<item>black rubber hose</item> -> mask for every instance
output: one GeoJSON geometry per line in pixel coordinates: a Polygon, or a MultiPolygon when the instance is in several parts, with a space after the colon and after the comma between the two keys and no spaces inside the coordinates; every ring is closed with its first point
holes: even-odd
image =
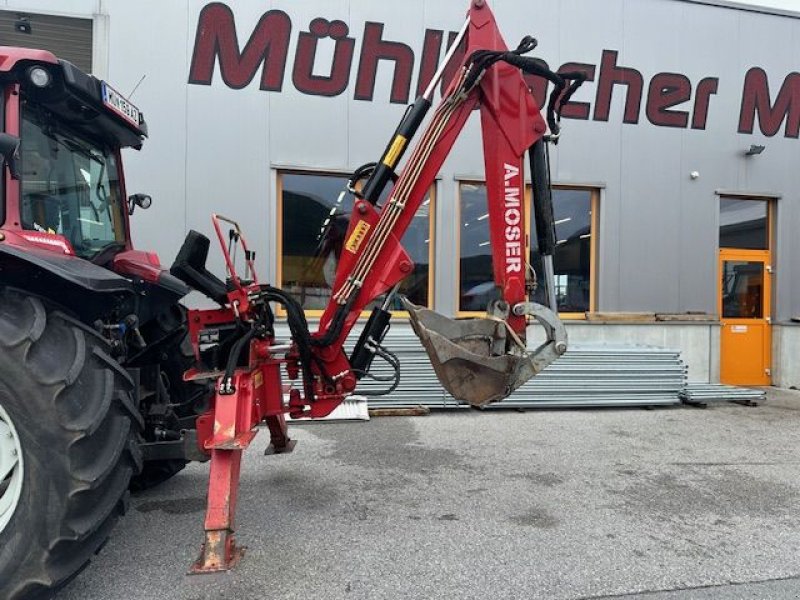
{"type": "Polygon", "coordinates": [[[538,252],[542,255],[554,255],[556,243],[556,236],[554,216],[546,143],[542,137],[533,144],[529,151],[532,183],[533,201],[533,208],[538,248],[538,252]]]}
{"type": "Polygon", "coordinates": [[[238,364],[239,359],[245,346],[256,336],[258,332],[257,328],[253,327],[234,343],[234,344],[229,355],[223,380],[226,384],[231,381],[235,370],[238,364]]]}

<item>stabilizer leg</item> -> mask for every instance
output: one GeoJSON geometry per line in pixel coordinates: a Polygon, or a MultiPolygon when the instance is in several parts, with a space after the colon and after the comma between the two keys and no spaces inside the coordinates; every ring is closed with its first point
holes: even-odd
{"type": "Polygon", "coordinates": [[[293,451],[297,441],[290,439],[288,432],[288,428],[283,414],[266,417],[266,423],[270,432],[270,443],[265,451],[265,455],[289,453],[293,451]]]}
{"type": "Polygon", "coordinates": [[[250,381],[238,374],[234,378],[234,393],[225,394],[219,393],[215,396],[213,437],[204,444],[211,454],[207,506],[204,528],[205,537],[200,556],[190,569],[190,574],[210,573],[230,570],[242,556],[244,550],[236,545],[234,533],[235,513],[237,504],[242,454],[256,434],[251,421],[252,399],[250,381]]]}
{"type": "Polygon", "coordinates": [[[234,521],[239,483],[242,450],[226,450],[218,449],[212,451],[209,481],[208,502],[205,523],[205,539],[198,559],[191,568],[190,574],[210,573],[231,570],[245,552],[235,544],[234,521]]]}

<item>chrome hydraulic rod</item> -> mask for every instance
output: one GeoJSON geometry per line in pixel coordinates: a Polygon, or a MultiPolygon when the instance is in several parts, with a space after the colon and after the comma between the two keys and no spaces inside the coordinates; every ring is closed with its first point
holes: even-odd
{"type": "Polygon", "coordinates": [[[431,102],[437,86],[441,80],[447,67],[467,33],[470,22],[469,16],[467,17],[462,27],[450,47],[444,59],[440,64],[430,83],[423,94],[423,98],[431,102]]]}
{"type": "Polygon", "coordinates": [[[436,87],[441,81],[447,66],[454,56],[457,49],[467,32],[470,21],[468,17],[437,70],[423,95],[417,98],[413,104],[409,106],[373,172],[365,184],[363,194],[364,199],[372,204],[376,204],[408,147],[409,141],[414,137],[431,106],[434,92],[436,87]]]}
{"type": "Polygon", "coordinates": [[[555,313],[557,313],[557,302],[555,286],[555,278],[553,254],[542,256],[543,267],[545,276],[545,280],[548,308],[555,313]]]}

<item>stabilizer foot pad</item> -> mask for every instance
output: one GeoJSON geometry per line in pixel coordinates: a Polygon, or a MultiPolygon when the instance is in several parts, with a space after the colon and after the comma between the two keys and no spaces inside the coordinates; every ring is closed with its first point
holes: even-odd
{"type": "Polygon", "coordinates": [[[277,448],[272,444],[267,447],[263,455],[286,454],[291,453],[294,449],[296,445],[297,441],[295,440],[290,440],[285,446],[277,448]]]}
{"type": "Polygon", "coordinates": [[[191,567],[187,575],[193,575],[225,572],[234,568],[244,554],[246,548],[237,546],[232,532],[216,531],[206,531],[206,541],[201,548],[201,553],[199,558],[191,567]]]}

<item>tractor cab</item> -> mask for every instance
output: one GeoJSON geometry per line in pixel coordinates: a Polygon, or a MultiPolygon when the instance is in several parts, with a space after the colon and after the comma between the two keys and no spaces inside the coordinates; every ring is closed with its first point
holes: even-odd
{"type": "MultiPolygon", "coordinates": [[[[1,112],[4,124],[0,151],[7,167],[3,183],[4,198],[0,208],[0,226],[8,243],[32,245],[102,264],[121,250],[130,249],[127,218],[131,208],[125,198],[119,150],[126,147],[140,148],[147,131],[143,116],[136,107],[107,84],[44,51],[0,47],[0,82],[4,89],[1,112]]],[[[150,200],[138,196],[139,204],[146,204],[150,200]]]]}
{"type": "MultiPolygon", "coordinates": [[[[44,51],[0,46],[0,114],[3,126],[0,135],[0,158],[3,164],[0,192],[0,270],[10,283],[49,297],[57,287],[64,306],[88,318],[102,318],[108,311],[108,293],[114,294],[114,304],[120,298],[146,295],[157,304],[173,302],[188,292],[186,287],[162,268],[156,254],[134,250],[130,241],[129,216],[137,206],[147,208],[152,200],[143,194],[126,195],[120,150],[130,147],[140,149],[148,130],[141,111],[107,83],[44,51]],[[97,294],[97,302],[86,302],[86,290],[97,294]]],[[[132,299],[144,313],[139,315],[143,320],[158,310],[132,299]]]]}

